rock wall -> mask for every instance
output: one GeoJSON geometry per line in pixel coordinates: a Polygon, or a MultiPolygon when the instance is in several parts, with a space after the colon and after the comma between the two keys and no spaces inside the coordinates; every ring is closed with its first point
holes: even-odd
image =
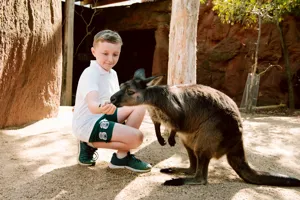
{"type": "Polygon", "coordinates": [[[62,34],[61,25],[62,19],[61,4],[61,0],[31,1],[8,0],[1,3],[0,12],[0,52],[1,50],[0,65],[0,128],[24,125],[44,118],[56,116],[58,112],[60,101],[61,75],[62,59],[62,34]]]}
{"type": "MultiPolygon", "coordinates": [[[[200,10],[198,32],[198,82],[204,84],[209,85],[223,91],[234,99],[238,103],[241,101],[245,84],[247,78],[247,74],[251,71],[251,67],[254,63],[255,50],[256,46],[258,31],[254,29],[246,29],[239,25],[229,26],[231,25],[222,24],[217,15],[211,10],[211,6],[202,6],[200,10]]],[[[258,57],[258,73],[262,72],[267,69],[270,65],[274,65],[278,67],[269,68],[269,70],[261,76],[258,101],[258,105],[266,105],[283,103],[287,103],[287,86],[281,87],[282,83],[286,81],[284,60],[281,49],[279,34],[278,30],[274,24],[263,24],[262,29],[258,57]]],[[[283,20],[283,31],[286,43],[289,53],[291,68],[294,75],[300,68],[300,18],[288,16],[283,20]]],[[[297,104],[299,104],[300,91],[295,88],[295,93],[297,104]]]]}

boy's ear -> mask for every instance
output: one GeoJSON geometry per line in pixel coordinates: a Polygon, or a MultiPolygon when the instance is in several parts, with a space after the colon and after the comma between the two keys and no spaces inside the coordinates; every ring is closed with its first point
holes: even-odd
{"type": "Polygon", "coordinates": [[[161,75],[157,76],[153,76],[145,79],[146,85],[149,86],[153,86],[157,85],[161,82],[164,77],[164,75],[161,75]]]}
{"type": "Polygon", "coordinates": [[[94,47],[91,47],[91,51],[94,56],[95,56],[95,51],[94,47]]]}

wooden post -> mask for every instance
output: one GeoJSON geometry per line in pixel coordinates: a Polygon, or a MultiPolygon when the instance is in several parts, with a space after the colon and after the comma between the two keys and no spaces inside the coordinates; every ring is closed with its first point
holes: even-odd
{"type": "Polygon", "coordinates": [[[168,74],[168,84],[172,85],[177,84],[183,84],[196,83],[196,58],[197,34],[198,20],[200,5],[200,0],[172,0],[172,7],[170,28],[169,41],[169,51],[168,74]]]}
{"type": "Polygon", "coordinates": [[[71,106],[72,104],[72,89],[73,69],[73,49],[74,43],[73,45],[74,19],[74,12],[75,6],[74,4],[75,0],[66,0],[65,3],[65,21],[64,34],[63,65],[62,89],[61,98],[61,105],[71,106]]]}

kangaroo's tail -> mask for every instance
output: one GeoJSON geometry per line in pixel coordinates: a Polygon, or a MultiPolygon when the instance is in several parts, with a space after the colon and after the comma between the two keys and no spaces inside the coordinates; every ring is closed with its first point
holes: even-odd
{"type": "Polygon", "coordinates": [[[282,186],[300,186],[300,180],[298,179],[282,175],[272,175],[266,172],[254,171],[256,170],[251,169],[247,162],[245,158],[244,150],[242,141],[240,141],[227,155],[227,159],[230,165],[243,180],[248,183],[260,185],[282,186]]]}

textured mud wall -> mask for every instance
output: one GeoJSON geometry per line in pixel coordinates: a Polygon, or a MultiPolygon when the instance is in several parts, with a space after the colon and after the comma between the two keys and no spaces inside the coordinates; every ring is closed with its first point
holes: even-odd
{"type": "Polygon", "coordinates": [[[62,61],[62,41],[61,24],[62,20],[61,9],[61,0],[33,1],[8,0],[1,3],[0,10],[0,93],[0,128],[18,126],[48,117],[53,117],[57,115],[60,101],[61,73],[62,61]]]}

